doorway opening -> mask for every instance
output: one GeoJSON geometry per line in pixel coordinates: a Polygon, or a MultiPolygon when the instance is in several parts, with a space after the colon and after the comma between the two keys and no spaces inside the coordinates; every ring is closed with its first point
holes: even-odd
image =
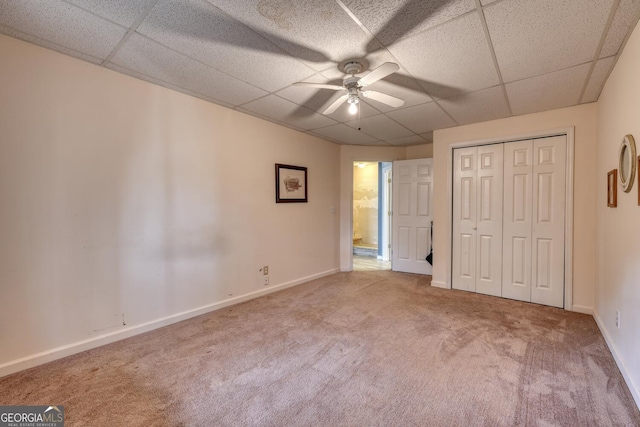
{"type": "Polygon", "coordinates": [[[392,162],[376,162],[354,161],[353,166],[353,212],[352,219],[353,241],[353,270],[391,270],[391,186],[392,162]]]}

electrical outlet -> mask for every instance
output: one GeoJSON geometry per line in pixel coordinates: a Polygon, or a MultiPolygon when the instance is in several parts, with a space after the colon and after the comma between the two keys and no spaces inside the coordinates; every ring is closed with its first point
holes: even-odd
{"type": "Polygon", "coordinates": [[[264,266],[263,269],[263,274],[264,276],[268,276],[269,274],[269,268],[268,266],[264,266]]]}
{"type": "Polygon", "coordinates": [[[618,311],[616,311],[616,327],[619,328],[620,328],[620,312],[618,311]]]}
{"type": "Polygon", "coordinates": [[[269,285],[269,276],[265,276],[267,275],[263,276],[263,285],[265,286],[269,285]]]}

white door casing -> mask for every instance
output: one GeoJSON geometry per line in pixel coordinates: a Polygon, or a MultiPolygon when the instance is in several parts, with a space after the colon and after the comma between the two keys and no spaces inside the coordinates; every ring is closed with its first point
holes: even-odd
{"type": "Polygon", "coordinates": [[[417,159],[411,160],[395,161],[393,165],[392,230],[392,270],[397,271],[432,275],[432,266],[425,259],[431,248],[432,192],[432,159],[417,159]]]}

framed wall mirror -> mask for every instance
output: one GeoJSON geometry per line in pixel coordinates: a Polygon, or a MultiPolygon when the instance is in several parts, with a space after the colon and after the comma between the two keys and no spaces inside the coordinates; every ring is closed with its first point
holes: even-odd
{"type": "Polygon", "coordinates": [[[630,192],[633,186],[635,178],[637,165],[636,148],[635,142],[632,135],[628,134],[623,139],[620,147],[619,156],[619,180],[621,188],[625,192],[630,192]]]}

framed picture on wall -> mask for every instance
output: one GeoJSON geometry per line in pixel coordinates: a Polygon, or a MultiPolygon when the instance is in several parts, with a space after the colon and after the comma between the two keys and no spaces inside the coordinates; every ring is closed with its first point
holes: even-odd
{"type": "Polygon", "coordinates": [[[617,168],[607,173],[607,207],[617,207],[617,168]]]}
{"type": "Polygon", "coordinates": [[[307,203],[307,168],[305,167],[280,164],[275,164],[276,203],[307,203]]]}

